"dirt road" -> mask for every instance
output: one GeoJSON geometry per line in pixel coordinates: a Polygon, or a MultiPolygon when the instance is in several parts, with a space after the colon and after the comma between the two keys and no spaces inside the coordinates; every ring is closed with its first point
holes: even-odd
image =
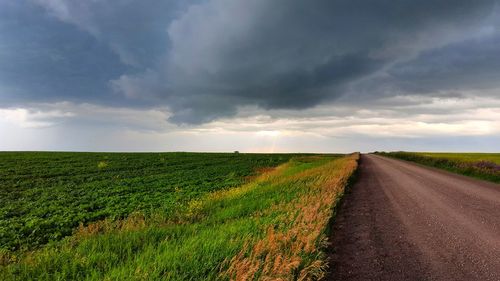
{"type": "Polygon", "coordinates": [[[500,280],[500,185],[485,182],[401,161],[373,155],[362,155],[359,178],[345,199],[339,211],[332,233],[331,274],[326,280],[500,280]]]}

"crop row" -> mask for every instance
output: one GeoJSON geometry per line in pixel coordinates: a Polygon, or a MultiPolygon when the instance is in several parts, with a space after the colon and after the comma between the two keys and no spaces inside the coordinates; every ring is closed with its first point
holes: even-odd
{"type": "Polygon", "coordinates": [[[294,155],[286,155],[203,153],[88,153],[6,152],[0,154],[0,243],[0,250],[5,251],[29,250],[52,241],[56,241],[72,233],[78,225],[108,218],[113,219],[123,218],[134,212],[139,211],[143,213],[160,212],[169,216],[187,202],[210,192],[241,185],[260,168],[275,166],[289,160],[294,155]]]}

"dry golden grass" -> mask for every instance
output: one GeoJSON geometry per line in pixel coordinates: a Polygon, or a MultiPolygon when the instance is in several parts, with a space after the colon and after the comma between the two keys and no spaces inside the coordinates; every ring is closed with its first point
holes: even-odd
{"type": "Polygon", "coordinates": [[[291,224],[290,228],[278,232],[271,226],[267,231],[265,237],[257,241],[249,241],[238,254],[230,259],[228,270],[222,274],[234,280],[317,280],[322,278],[326,267],[321,251],[327,244],[327,238],[325,234],[325,230],[333,214],[332,209],[339,198],[343,193],[349,179],[357,167],[358,154],[354,154],[349,157],[331,163],[316,169],[309,169],[294,176],[291,180],[312,179],[312,185],[303,187],[307,189],[303,195],[290,203],[275,207],[285,209],[287,215],[282,219],[291,224]],[[318,257],[306,264],[304,260],[305,255],[318,257]]]}
{"type": "Polygon", "coordinates": [[[118,220],[114,220],[107,219],[89,224],[85,226],[81,223],[75,231],[71,238],[77,240],[90,237],[99,234],[106,233],[111,231],[136,230],[141,229],[146,227],[147,224],[145,215],[141,213],[134,213],[126,218],[118,220]]]}
{"type": "Polygon", "coordinates": [[[246,183],[251,182],[259,178],[261,175],[266,174],[272,173],[278,167],[262,167],[255,169],[255,175],[247,176],[245,178],[246,183]]]}

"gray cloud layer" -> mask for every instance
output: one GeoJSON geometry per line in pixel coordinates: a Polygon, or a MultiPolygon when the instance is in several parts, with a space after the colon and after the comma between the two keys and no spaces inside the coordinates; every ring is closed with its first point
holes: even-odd
{"type": "Polygon", "coordinates": [[[20,5],[4,4],[3,13],[12,18],[10,22],[3,20],[0,26],[3,38],[16,38],[17,44],[2,42],[0,54],[0,87],[11,89],[8,100],[38,101],[42,100],[81,101],[132,106],[166,106],[172,114],[171,122],[196,124],[235,115],[241,106],[257,106],[264,109],[304,109],[339,100],[366,105],[391,96],[408,95],[445,96],[471,90],[499,88],[500,58],[497,1],[489,0],[465,1],[401,1],[321,0],[315,1],[283,0],[273,1],[261,0],[149,1],[89,1],[37,0],[20,5]],[[12,28],[32,19],[35,14],[37,22],[24,28],[25,37],[15,35],[12,28]],[[52,32],[57,40],[39,39],[31,40],[37,29],[49,37],[52,32]],[[30,40],[39,45],[32,47],[21,46],[30,40]],[[51,57],[42,52],[56,53],[51,57]],[[22,50],[17,56],[14,48],[22,50]]]}
{"type": "Polygon", "coordinates": [[[492,1],[453,1],[436,3],[432,1],[401,1],[396,4],[392,1],[373,1],[368,4],[364,1],[245,1],[213,0],[192,7],[169,26],[169,34],[172,44],[162,77],[166,77],[170,83],[156,95],[167,100],[174,114],[172,120],[178,122],[196,123],[209,121],[218,117],[234,114],[237,106],[256,105],[268,109],[296,108],[301,109],[313,106],[345,94],[346,87],[364,77],[377,72],[390,63],[407,57],[423,49],[452,41],[463,36],[462,31],[474,30],[483,18],[489,14],[493,6],[492,1]]]}

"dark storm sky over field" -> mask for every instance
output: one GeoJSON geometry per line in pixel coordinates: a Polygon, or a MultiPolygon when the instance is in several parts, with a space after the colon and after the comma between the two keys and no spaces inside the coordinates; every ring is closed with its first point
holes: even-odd
{"type": "Polygon", "coordinates": [[[210,150],[275,151],[341,151],[382,149],[496,151],[500,142],[500,1],[385,1],[329,0],[309,1],[287,0],[109,1],[31,0],[0,0],[0,150],[210,150]]]}

